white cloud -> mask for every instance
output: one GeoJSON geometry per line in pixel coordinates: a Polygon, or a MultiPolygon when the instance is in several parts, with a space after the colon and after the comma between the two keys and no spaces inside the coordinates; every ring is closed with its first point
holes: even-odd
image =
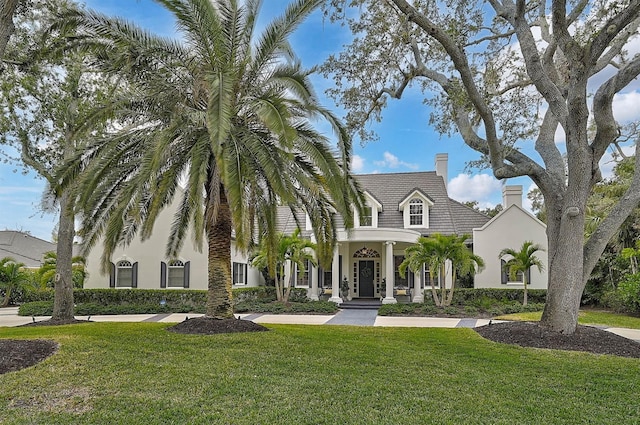
{"type": "Polygon", "coordinates": [[[394,169],[396,168],[403,167],[415,170],[419,169],[419,165],[414,163],[410,163],[403,161],[401,161],[398,157],[387,151],[385,151],[383,155],[384,159],[380,161],[374,161],[374,164],[378,166],[383,167],[394,169]]]}
{"type": "Polygon", "coordinates": [[[524,208],[529,211],[532,212],[532,204],[531,200],[527,197],[528,193],[535,189],[537,189],[537,185],[533,182],[523,194],[523,208],[524,208]]]}
{"type": "Polygon", "coordinates": [[[6,186],[4,187],[0,187],[0,195],[11,195],[18,194],[16,195],[27,193],[42,193],[43,189],[42,187],[16,186],[6,186]]]}
{"type": "Polygon", "coordinates": [[[640,92],[634,91],[635,92],[624,93],[615,95],[613,101],[613,111],[617,121],[623,123],[631,121],[640,118],[640,108],[637,106],[640,105],[640,92]]]}
{"type": "Polygon", "coordinates": [[[364,168],[365,159],[359,155],[354,155],[352,156],[351,167],[352,171],[357,173],[362,171],[364,168]]]}
{"type": "Polygon", "coordinates": [[[481,207],[495,206],[495,204],[490,202],[489,198],[497,192],[501,192],[501,183],[492,176],[485,174],[470,175],[466,174],[460,174],[449,181],[448,190],[450,197],[460,202],[473,201],[477,201],[481,207]]]}

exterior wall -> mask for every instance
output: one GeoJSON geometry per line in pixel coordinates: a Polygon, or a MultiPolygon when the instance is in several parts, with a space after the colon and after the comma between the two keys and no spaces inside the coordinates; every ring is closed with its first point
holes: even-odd
{"type": "MultiPolygon", "coordinates": [[[[116,248],[112,260],[114,264],[121,260],[127,260],[133,263],[138,262],[138,289],[160,289],[161,269],[161,263],[170,260],[164,255],[176,205],[172,205],[161,213],[156,221],[153,232],[150,238],[143,242],[139,238],[135,238],[129,246],[116,248]]],[[[207,252],[206,239],[203,244],[203,252],[199,252],[194,246],[191,230],[189,233],[177,259],[190,263],[189,289],[207,289],[207,252]]],[[[109,274],[100,273],[100,262],[102,254],[102,248],[99,242],[91,251],[87,258],[87,265],[88,277],[85,281],[84,288],[109,288],[109,274]]],[[[247,284],[233,287],[258,286],[264,282],[259,270],[247,266],[247,284]]],[[[232,245],[231,254],[233,262],[248,263],[247,256],[239,252],[232,245]]]]}
{"type": "Polygon", "coordinates": [[[473,252],[483,258],[485,265],[475,277],[474,288],[503,288],[507,287],[522,288],[522,283],[509,283],[505,285],[501,283],[501,266],[499,254],[502,249],[507,248],[518,250],[522,245],[524,241],[530,241],[541,246],[545,251],[535,253],[543,264],[544,268],[541,274],[535,266],[531,270],[531,281],[528,287],[534,289],[546,289],[548,282],[547,267],[548,263],[546,229],[546,225],[515,204],[503,211],[481,228],[473,230],[473,252]]]}

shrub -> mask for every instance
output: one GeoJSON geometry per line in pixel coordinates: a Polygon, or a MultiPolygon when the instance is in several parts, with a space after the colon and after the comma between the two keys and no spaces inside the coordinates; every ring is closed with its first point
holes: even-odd
{"type": "Polygon", "coordinates": [[[465,306],[464,308],[464,312],[469,315],[477,315],[479,311],[476,307],[472,306],[465,306]]]}
{"type": "Polygon", "coordinates": [[[619,313],[623,313],[627,311],[626,310],[624,302],[621,295],[621,292],[617,290],[611,290],[604,293],[601,298],[601,302],[603,306],[612,310],[619,313]]]}
{"type": "Polygon", "coordinates": [[[636,273],[628,275],[619,283],[617,291],[619,292],[620,299],[625,310],[631,313],[640,313],[640,273],[636,273]]]}
{"type": "Polygon", "coordinates": [[[35,301],[33,302],[25,303],[19,306],[18,313],[19,316],[47,316],[52,315],[53,309],[53,301],[35,301]]]}
{"type": "Polygon", "coordinates": [[[421,304],[383,304],[378,311],[378,316],[389,316],[404,315],[417,314],[421,309],[421,304]]]}

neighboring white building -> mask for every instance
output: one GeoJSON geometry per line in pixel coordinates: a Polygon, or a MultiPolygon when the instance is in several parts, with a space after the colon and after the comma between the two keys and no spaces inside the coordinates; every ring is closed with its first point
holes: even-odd
{"type": "MultiPolygon", "coordinates": [[[[474,234],[473,247],[475,253],[482,255],[487,265],[483,272],[483,287],[501,287],[500,274],[492,283],[490,271],[493,258],[499,263],[497,252],[506,247],[518,248],[526,238],[511,245],[513,238],[498,233],[513,220],[516,213],[509,212],[510,208],[491,220],[486,216],[449,198],[447,191],[447,154],[437,154],[436,159],[436,171],[361,175],[356,177],[365,193],[367,215],[356,217],[354,229],[340,231],[331,269],[309,266],[303,276],[296,276],[296,286],[307,288],[310,299],[317,299],[322,291],[333,294],[331,300],[338,303],[343,301],[338,297],[341,280],[349,281],[349,297],[354,298],[378,298],[386,288],[385,303],[395,303],[395,295],[410,294],[413,301],[422,301],[425,282],[430,285],[428,270],[410,274],[404,279],[398,274],[398,265],[404,260],[404,251],[422,235],[441,234],[474,234]],[[490,246],[478,246],[475,234],[478,230],[482,243],[490,246]]],[[[138,238],[128,246],[119,249],[113,254],[109,276],[101,275],[99,269],[101,252],[99,243],[88,257],[89,276],[85,284],[85,288],[130,287],[154,289],[165,288],[178,288],[207,289],[207,254],[196,251],[187,240],[177,260],[169,259],[163,254],[176,205],[172,205],[159,216],[152,237],[143,243],[138,238]]],[[[234,287],[255,286],[265,283],[260,273],[248,265],[247,257],[232,248],[232,270],[234,287]]],[[[286,234],[291,234],[297,227],[290,210],[282,208],[279,217],[279,229],[286,234]]],[[[537,241],[541,223],[519,207],[526,219],[521,225],[525,227],[534,225],[532,231],[537,237],[526,237],[537,241]]],[[[302,236],[313,237],[308,219],[302,236]]]]}
{"type": "Polygon", "coordinates": [[[531,241],[544,249],[535,253],[545,267],[541,273],[536,267],[529,270],[528,287],[535,289],[546,289],[548,282],[547,267],[548,263],[546,225],[530,213],[522,208],[522,186],[503,186],[503,210],[483,226],[473,230],[473,252],[484,259],[485,265],[475,277],[474,284],[475,288],[510,287],[522,287],[522,276],[518,276],[515,282],[510,281],[509,275],[502,265],[510,258],[499,258],[501,249],[509,248],[519,251],[524,241],[531,241]]]}

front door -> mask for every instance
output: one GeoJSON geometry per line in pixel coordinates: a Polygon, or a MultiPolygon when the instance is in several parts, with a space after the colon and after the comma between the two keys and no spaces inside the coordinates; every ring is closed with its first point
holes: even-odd
{"type": "Polygon", "coordinates": [[[374,297],[374,261],[368,260],[359,261],[359,297],[374,297]]]}

